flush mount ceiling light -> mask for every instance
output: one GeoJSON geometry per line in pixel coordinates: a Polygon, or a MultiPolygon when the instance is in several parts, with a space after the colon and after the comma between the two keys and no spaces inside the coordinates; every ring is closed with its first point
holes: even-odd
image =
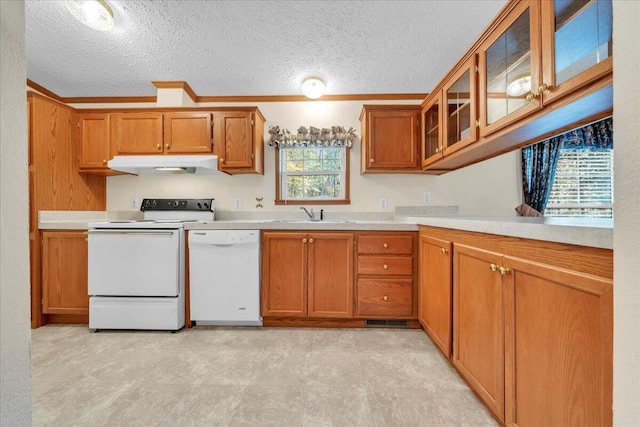
{"type": "Polygon", "coordinates": [[[321,97],[324,93],[326,87],[324,81],[320,77],[314,76],[310,76],[305,79],[302,84],[302,91],[304,95],[308,98],[313,99],[317,99],[321,97]]]}
{"type": "Polygon", "coordinates": [[[112,11],[105,1],[101,0],[65,0],[66,6],[76,19],[77,19],[85,25],[93,29],[101,31],[110,31],[114,26],[114,19],[112,11]]]}
{"type": "Polygon", "coordinates": [[[516,97],[521,96],[531,91],[531,76],[528,72],[517,76],[508,84],[507,89],[507,93],[509,96],[516,97]]]}

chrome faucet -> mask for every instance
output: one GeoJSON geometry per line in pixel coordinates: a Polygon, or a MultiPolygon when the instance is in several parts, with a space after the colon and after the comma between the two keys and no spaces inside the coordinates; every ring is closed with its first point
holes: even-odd
{"type": "Polygon", "coordinates": [[[310,210],[310,211],[306,209],[308,208],[302,207],[300,207],[301,210],[304,210],[307,215],[311,221],[316,221],[314,211],[312,207],[310,210]]]}

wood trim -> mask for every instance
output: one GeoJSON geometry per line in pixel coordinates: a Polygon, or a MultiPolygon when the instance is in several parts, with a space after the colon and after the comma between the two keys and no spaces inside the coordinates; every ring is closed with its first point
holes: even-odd
{"type": "Polygon", "coordinates": [[[197,102],[197,96],[193,90],[186,81],[152,81],[152,84],[158,89],[175,89],[175,88],[184,90],[186,92],[193,102],[197,102]]]}
{"type": "Polygon", "coordinates": [[[73,104],[90,103],[157,103],[157,96],[123,96],[121,97],[117,96],[114,97],[75,97],[61,98],[62,102],[73,104]]]}
{"type": "Polygon", "coordinates": [[[27,82],[27,86],[41,93],[41,94],[60,102],[64,102],[63,98],[62,98],[56,94],[40,85],[36,83],[29,79],[27,79],[26,84],[27,82]]]}
{"type": "Polygon", "coordinates": [[[89,314],[49,314],[48,317],[48,323],[53,324],[81,324],[88,325],[89,321],[89,314]]]}
{"type": "Polygon", "coordinates": [[[54,99],[37,92],[29,91],[27,93],[27,100],[35,99],[39,99],[60,107],[76,112],[77,110],[61,101],[54,99]]]}

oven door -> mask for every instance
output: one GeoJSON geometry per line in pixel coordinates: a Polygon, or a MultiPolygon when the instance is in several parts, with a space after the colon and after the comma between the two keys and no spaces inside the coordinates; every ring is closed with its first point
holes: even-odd
{"type": "Polygon", "coordinates": [[[183,244],[180,238],[182,230],[160,229],[139,230],[125,229],[100,229],[89,231],[88,244],[88,285],[89,295],[100,296],[146,296],[157,297],[161,296],[174,297],[178,295],[180,287],[181,261],[180,251],[183,244]]]}

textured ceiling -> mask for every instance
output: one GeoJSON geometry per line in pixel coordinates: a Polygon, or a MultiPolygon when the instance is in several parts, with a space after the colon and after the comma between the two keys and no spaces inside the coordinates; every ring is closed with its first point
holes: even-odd
{"type": "Polygon", "coordinates": [[[150,81],[186,81],[199,96],[270,95],[300,95],[300,83],[306,75],[319,75],[326,80],[328,94],[423,93],[431,90],[499,12],[506,0],[384,1],[107,1],[114,13],[116,27],[110,32],[100,32],[82,26],[67,10],[62,0],[50,1],[26,0],[27,77],[62,97],[129,96],[155,96],[157,91],[150,81]]]}

